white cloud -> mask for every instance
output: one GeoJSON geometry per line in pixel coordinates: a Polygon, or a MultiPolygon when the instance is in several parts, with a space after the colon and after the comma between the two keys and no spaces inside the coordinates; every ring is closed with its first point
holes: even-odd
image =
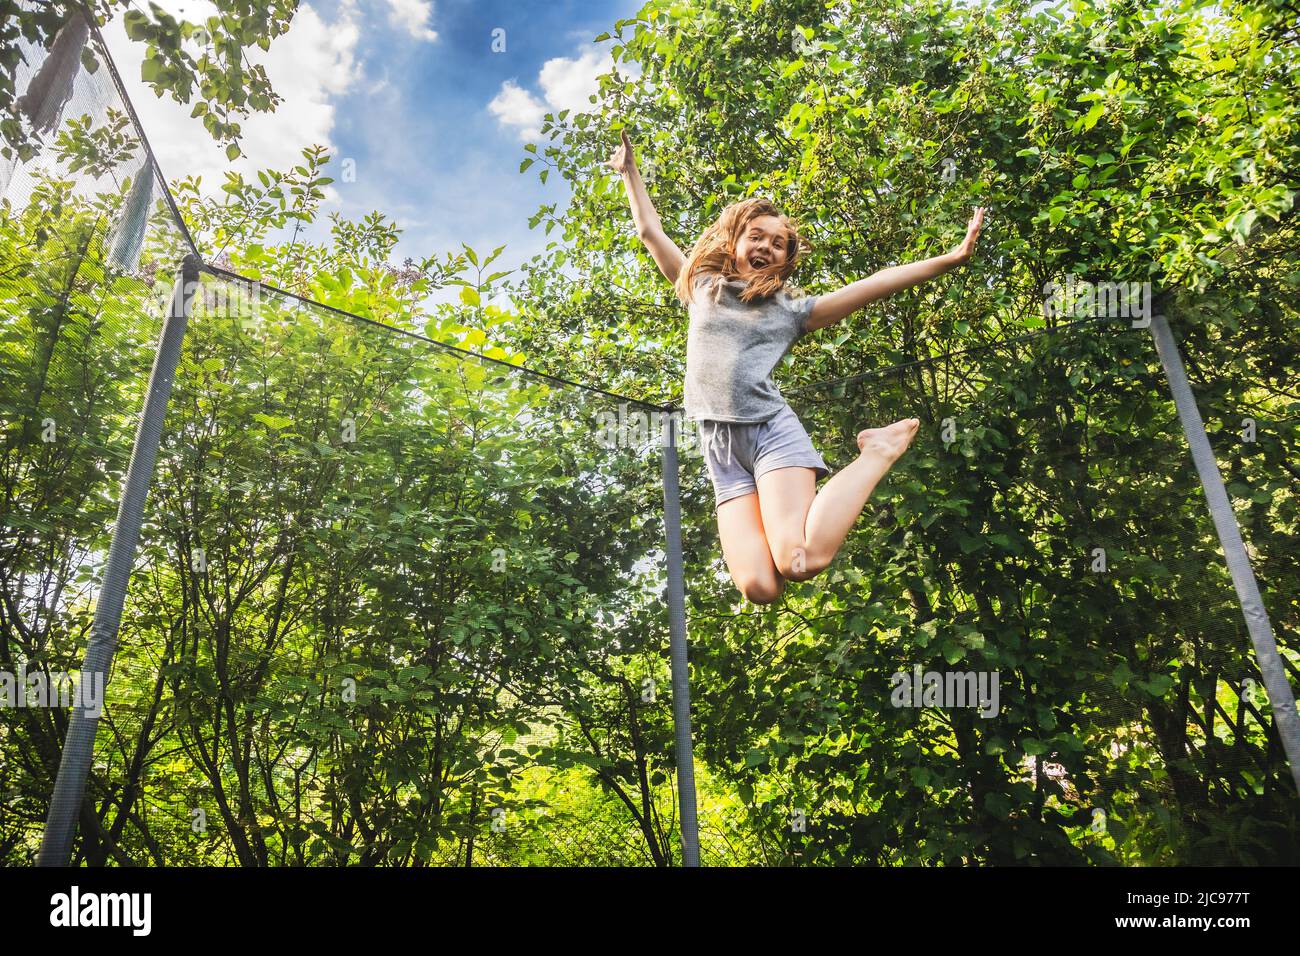
{"type": "Polygon", "coordinates": [[[390,23],[407,31],[413,38],[430,42],[436,41],[438,34],[428,26],[432,13],[432,3],[427,0],[387,0],[390,9],[389,14],[390,23]]]}
{"type": "Polygon", "coordinates": [[[586,50],[578,59],[554,58],[544,64],[539,74],[539,82],[543,88],[546,100],[555,110],[587,111],[593,108],[588,99],[598,91],[598,77],[612,68],[611,56],[595,50],[586,50]]]}
{"type": "MultiPolygon", "coordinates": [[[[180,105],[167,96],[158,99],[139,79],[144,45],[127,39],[118,19],[105,30],[106,40],[164,173],[170,177],[201,176],[204,193],[214,194],[225,179],[226,170],[240,171],[249,179],[258,168],[286,169],[301,162],[301,148],[311,143],[331,147],[335,118],[334,99],[363,78],[355,56],[359,35],[355,4],[345,0],[335,21],[326,23],[310,5],[300,6],[288,32],[273,40],[268,52],[254,46],[244,51],[249,63],[262,66],[282,101],[273,114],[253,113],[241,120],[243,157],[232,165],[198,120],[190,116],[194,104],[180,105]]],[[[171,0],[166,5],[168,11],[197,21],[216,10],[207,0],[171,0]]]]}
{"type": "Polygon", "coordinates": [[[546,61],[539,72],[538,82],[541,92],[541,98],[510,80],[505,81],[495,98],[487,106],[502,126],[515,128],[521,140],[528,141],[540,137],[540,126],[545,113],[566,110],[585,112],[593,108],[588,98],[598,91],[598,77],[612,69],[612,60],[609,54],[587,49],[576,58],[559,57],[546,61]]]}
{"type": "Polygon", "coordinates": [[[507,80],[503,84],[499,92],[488,105],[488,109],[503,126],[514,126],[518,131],[522,140],[536,139],[540,134],[540,126],[546,111],[544,104],[530,93],[520,87],[512,80],[507,80]]]}

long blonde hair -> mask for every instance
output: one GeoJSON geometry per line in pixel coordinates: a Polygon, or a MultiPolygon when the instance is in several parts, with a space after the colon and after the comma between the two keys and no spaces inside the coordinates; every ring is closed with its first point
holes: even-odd
{"type": "MultiPolygon", "coordinates": [[[[786,261],[779,265],[768,265],[747,282],[745,289],[737,295],[744,303],[768,297],[782,290],[795,269],[801,253],[811,251],[811,245],[800,233],[795,223],[766,198],[752,197],[728,205],[713,224],[708,227],[696,242],[681,269],[674,288],[682,302],[688,304],[693,300],[694,286],[700,275],[715,274],[722,280],[739,279],[735,254],[737,242],[750,221],[761,216],[774,216],[780,220],[786,231],[786,261]]],[[[721,295],[722,281],[714,284],[714,299],[721,295]]]]}

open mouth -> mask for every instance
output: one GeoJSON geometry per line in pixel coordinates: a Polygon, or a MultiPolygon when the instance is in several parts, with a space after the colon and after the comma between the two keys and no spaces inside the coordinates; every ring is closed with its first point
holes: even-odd
{"type": "Polygon", "coordinates": [[[765,257],[759,256],[751,256],[749,260],[752,268],[756,269],[763,269],[770,263],[765,257]]]}

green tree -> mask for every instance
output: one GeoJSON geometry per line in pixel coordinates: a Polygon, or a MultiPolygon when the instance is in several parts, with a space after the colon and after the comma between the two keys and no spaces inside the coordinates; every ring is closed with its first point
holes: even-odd
{"type": "Polygon", "coordinates": [[[1296,859],[1296,818],[1266,712],[1236,692],[1254,665],[1146,333],[1062,330],[1075,316],[1044,311],[1050,282],[1151,282],[1172,314],[1261,565],[1275,622],[1294,666],[1296,575],[1281,556],[1294,540],[1295,409],[1286,370],[1295,359],[1295,29],[1285,5],[1101,4],[818,4],[662,0],[614,26],[615,71],[603,78],[596,110],[547,117],[551,139],[524,161],[565,177],[576,194],[568,209],[540,208],[536,220],[563,237],[529,272],[523,307],[556,303],[583,373],[598,375],[612,357],[632,380],[680,382],[685,318],[629,228],[618,182],[596,171],[626,124],[655,175],[650,189],[669,231],[684,245],[731,200],[769,193],[804,226],[816,249],[796,279],[813,293],[952,245],[972,204],[993,208],[979,259],[961,277],[888,301],[842,331],[804,340],[781,373],[797,409],[830,450],[849,455],[855,430],[916,413],[928,425],[828,577],[793,592],[780,612],[722,614],[734,595],[720,584],[708,495],[688,500],[699,735],[707,762],[740,789],[770,860],[818,862],[1152,862],[1296,859]],[[889,675],[912,666],[998,670],[1009,699],[997,720],[891,707],[889,675]],[[1091,572],[1087,556],[1102,543],[1121,569],[1107,578],[1091,572]],[[1236,438],[1242,415],[1254,415],[1268,437],[1247,444],[1236,438]],[[1094,807],[1111,815],[1105,835],[1090,830],[1094,807]],[[800,385],[838,378],[838,388],[797,390],[800,385]],[[808,817],[806,835],[790,825],[796,808],[808,817]],[[850,377],[899,363],[898,373],[850,377]]]}

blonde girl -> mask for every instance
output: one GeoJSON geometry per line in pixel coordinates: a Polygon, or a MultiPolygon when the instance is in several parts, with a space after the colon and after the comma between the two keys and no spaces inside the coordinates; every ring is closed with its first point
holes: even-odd
{"type": "Polygon", "coordinates": [[[640,239],[689,311],[684,407],[687,419],[698,422],[707,467],[714,486],[717,521],[724,558],[735,585],[748,600],[761,604],[777,601],[787,580],[807,581],[829,566],[878,483],[911,444],[920,422],[914,417],[857,433],[859,456],[817,491],[816,483],[831,473],[798,418],[772,382],[772,371],[801,335],[835,324],[868,304],[938,276],[966,262],[973,253],[985,212],[976,207],[962,244],[947,254],[882,270],[826,295],[801,295],[788,284],[806,244],[796,225],[765,198],[749,198],[728,206],[685,256],[665,233],[639,173],[626,131],[608,164],[621,174],[640,239]]]}

